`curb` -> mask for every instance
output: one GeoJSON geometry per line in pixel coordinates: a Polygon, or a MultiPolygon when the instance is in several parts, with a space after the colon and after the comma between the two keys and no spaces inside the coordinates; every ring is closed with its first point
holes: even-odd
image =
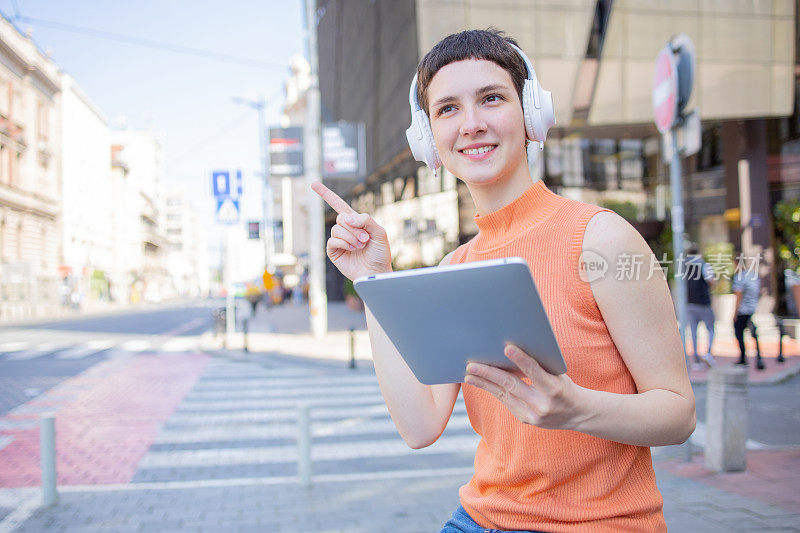
{"type": "MultiPolygon", "coordinates": [[[[800,363],[797,363],[769,377],[762,380],[748,380],[748,386],[768,386],[782,383],[799,374],[800,374],[800,363]]],[[[703,378],[697,378],[690,380],[692,385],[706,385],[708,381],[707,377],[703,378]]]]}
{"type": "Polygon", "coordinates": [[[30,320],[18,321],[6,321],[0,320],[0,328],[34,328],[47,324],[57,322],[69,322],[95,318],[100,318],[145,312],[174,309],[204,301],[202,300],[175,300],[164,302],[157,304],[149,303],[132,305],[124,307],[112,307],[102,310],[97,309],[85,312],[79,312],[75,314],[69,312],[30,320]]]}
{"type": "MultiPolygon", "coordinates": [[[[313,357],[275,352],[245,352],[240,349],[198,349],[199,352],[210,356],[234,361],[255,363],[266,368],[271,368],[270,361],[285,364],[298,364],[333,369],[342,369],[349,370],[349,360],[324,357],[313,357]]],[[[356,366],[354,371],[374,371],[373,361],[366,359],[356,359],[356,366]]]]}

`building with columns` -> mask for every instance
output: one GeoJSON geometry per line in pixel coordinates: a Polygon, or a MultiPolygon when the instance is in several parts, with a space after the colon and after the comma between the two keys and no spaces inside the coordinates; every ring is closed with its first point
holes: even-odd
{"type": "Polygon", "coordinates": [[[0,18],[0,320],[22,320],[55,310],[58,306],[58,270],[60,251],[60,142],[59,115],[60,83],[57,68],[53,61],[40,51],[28,36],[23,35],[7,20],[0,18]]]}

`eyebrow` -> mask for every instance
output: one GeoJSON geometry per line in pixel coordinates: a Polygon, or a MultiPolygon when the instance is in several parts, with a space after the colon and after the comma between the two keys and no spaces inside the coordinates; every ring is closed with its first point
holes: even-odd
{"type": "MultiPolygon", "coordinates": [[[[503,90],[510,90],[507,86],[500,84],[491,84],[480,88],[476,90],[474,94],[477,96],[489,92],[503,90]]],[[[454,96],[446,96],[436,100],[432,105],[431,103],[431,108],[434,108],[444,104],[459,100],[454,96]]]]}

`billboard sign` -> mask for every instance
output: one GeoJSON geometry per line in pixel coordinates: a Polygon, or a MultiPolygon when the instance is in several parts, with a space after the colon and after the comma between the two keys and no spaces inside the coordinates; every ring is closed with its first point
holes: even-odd
{"type": "Polygon", "coordinates": [[[364,176],[365,170],[364,158],[365,154],[363,138],[363,124],[337,122],[323,125],[322,130],[322,175],[324,179],[351,178],[360,178],[364,176]]]}
{"type": "Polygon", "coordinates": [[[283,128],[275,127],[269,129],[270,175],[277,177],[298,177],[304,175],[304,164],[303,127],[293,127],[283,128]]]}

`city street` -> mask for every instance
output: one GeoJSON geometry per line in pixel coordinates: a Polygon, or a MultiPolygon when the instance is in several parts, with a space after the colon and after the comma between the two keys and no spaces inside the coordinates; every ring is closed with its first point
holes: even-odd
{"type": "Polygon", "coordinates": [[[165,306],[144,312],[125,312],[104,316],[78,318],[38,324],[26,327],[0,327],[0,413],[4,414],[13,408],[46,391],[66,379],[82,372],[102,361],[119,356],[157,352],[165,353],[198,349],[199,334],[211,328],[211,308],[217,306],[220,302],[205,301],[177,306],[165,306]]]}
{"type": "MultiPolygon", "coordinates": [[[[356,369],[349,369],[345,359],[293,357],[293,346],[310,342],[302,324],[306,306],[287,304],[250,318],[252,330],[282,333],[281,324],[292,324],[294,330],[278,353],[214,349],[210,339],[211,311],[221,302],[209,300],[99,318],[72,320],[25,328],[3,328],[0,368],[3,378],[3,404],[0,432],[0,531],[376,531],[437,531],[457,504],[457,489],[469,477],[477,439],[468,422],[461,399],[444,434],[432,447],[412,451],[399,438],[384,406],[371,365],[360,358],[356,369]],[[56,413],[59,502],[54,508],[41,508],[38,419],[44,412],[56,413]],[[297,481],[298,406],[311,407],[313,486],[304,490],[297,481]],[[161,334],[144,334],[148,327],[161,334]]],[[[751,495],[749,479],[773,476],[785,485],[787,467],[775,471],[775,456],[793,466],[800,451],[799,378],[787,382],[750,388],[750,472],[710,477],[702,468],[702,448],[697,445],[693,463],[684,462],[685,446],[653,449],[659,485],[665,498],[665,515],[672,531],[753,531],[769,526],[775,531],[800,531],[800,503],[789,493],[777,501],[751,495]]],[[[358,315],[335,303],[330,305],[331,323],[345,329],[358,315]]],[[[697,384],[698,416],[703,420],[705,386],[697,384]]],[[[693,440],[702,445],[701,428],[693,440]]]]}

